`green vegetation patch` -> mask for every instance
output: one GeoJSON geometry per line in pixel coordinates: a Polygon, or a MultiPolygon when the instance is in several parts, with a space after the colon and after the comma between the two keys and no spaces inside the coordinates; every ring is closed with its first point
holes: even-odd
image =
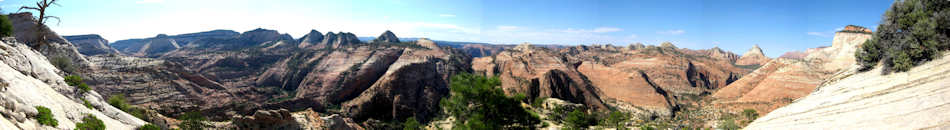
{"type": "Polygon", "coordinates": [[[75,130],[104,130],[107,128],[106,127],[103,121],[102,121],[93,115],[89,114],[87,114],[82,120],[82,122],[76,123],[76,127],[75,130]]]}
{"type": "Polygon", "coordinates": [[[138,130],[161,130],[161,128],[153,124],[146,124],[142,126],[138,128],[136,129],[138,130]]]}
{"type": "Polygon", "coordinates": [[[8,17],[8,15],[0,15],[0,37],[9,37],[14,36],[14,32],[13,34],[14,29],[12,23],[8,17]]]}
{"type": "Polygon", "coordinates": [[[406,120],[402,125],[403,125],[403,130],[421,130],[423,129],[423,125],[416,120],[415,117],[411,117],[407,119],[406,120]]]}
{"type": "Polygon", "coordinates": [[[94,109],[94,107],[88,100],[84,99],[82,99],[83,103],[84,106],[90,109],[94,109]]]}
{"type": "Polygon", "coordinates": [[[487,77],[464,73],[455,75],[451,78],[450,87],[451,93],[449,97],[441,100],[440,104],[447,115],[455,117],[457,119],[454,124],[454,128],[463,129],[526,129],[533,128],[541,122],[538,116],[530,112],[520,105],[525,96],[520,96],[510,97],[505,95],[502,89],[498,87],[501,83],[497,77],[487,77]]]}
{"type": "Polygon", "coordinates": [[[36,119],[40,124],[54,127],[58,126],[58,122],[54,117],[53,119],[53,114],[52,114],[50,109],[46,107],[42,106],[36,106],[35,108],[37,109],[38,113],[38,114],[36,117],[36,119]]]}
{"type": "Polygon", "coordinates": [[[207,118],[199,112],[195,111],[191,111],[193,112],[187,112],[179,116],[178,119],[182,121],[182,122],[177,126],[183,130],[201,130],[205,128],[209,127],[209,125],[202,123],[207,120],[207,118]]]}
{"type": "Polygon", "coordinates": [[[113,95],[108,99],[108,103],[112,106],[118,108],[123,111],[132,115],[140,119],[145,119],[146,114],[145,110],[137,107],[135,107],[129,104],[126,99],[125,96],[121,95],[113,95]]]}
{"type": "Polygon", "coordinates": [[[70,86],[72,86],[76,87],[83,93],[85,93],[91,91],[91,89],[87,84],[83,82],[81,77],[76,75],[72,75],[64,77],[64,81],[70,86]]]}
{"type": "Polygon", "coordinates": [[[950,1],[942,0],[906,0],[902,1],[897,1],[886,11],[878,28],[877,32],[874,32],[872,38],[861,45],[859,50],[855,54],[856,59],[862,71],[869,70],[880,63],[884,66],[884,73],[906,71],[917,65],[936,58],[944,51],[950,49],[950,39],[948,35],[950,28],[950,24],[940,24],[943,23],[950,23],[950,1]]]}

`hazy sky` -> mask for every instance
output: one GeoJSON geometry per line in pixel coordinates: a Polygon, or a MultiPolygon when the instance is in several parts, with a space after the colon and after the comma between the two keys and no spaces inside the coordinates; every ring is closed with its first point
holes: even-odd
{"type": "MultiPolygon", "coordinates": [[[[170,35],[220,29],[227,29],[242,32],[256,28],[272,29],[299,37],[313,29],[326,33],[343,31],[352,32],[360,36],[377,36],[385,30],[392,30],[398,37],[426,37],[439,40],[483,42],[503,44],[516,44],[524,42],[539,44],[604,44],[625,45],[638,42],[656,45],[664,41],[670,41],[680,47],[703,49],[716,46],[740,54],[756,44],[761,45],[767,56],[776,57],[785,52],[830,45],[835,30],[850,24],[875,28],[883,13],[893,1],[889,0],[673,0],[628,0],[606,1],[582,0],[498,0],[471,1],[453,0],[208,0],[58,0],[62,6],[49,8],[48,13],[63,19],[58,25],[55,20],[48,23],[56,31],[62,35],[99,34],[111,41],[133,38],[151,37],[162,33],[170,35]]],[[[21,5],[32,5],[36,0],[0,0],[3,13],[15,12],[21,5]]]]}

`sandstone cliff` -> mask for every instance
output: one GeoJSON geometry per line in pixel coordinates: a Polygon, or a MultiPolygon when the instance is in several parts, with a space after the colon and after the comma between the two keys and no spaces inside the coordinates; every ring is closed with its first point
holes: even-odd
{"type": "Polygon", "coordinates": [[[441,48],[429,39],[420,39],[413,43],[391,43],[383,42],[361,43],[350,33],[329,33],[320,40],[319,32],[315,31],[302,38],[299,45],[295,40],[271,30],[258,29],[243,33],[235,38],[213,38],[197,39],[178,49],[164,54],[156,59],[118,56],[95,56],[90,58],[102,68],[91,75],[95,84],[105,86],[101,90],[111,94],[129,94],[133,104],[155,109],[160,113],[173,116],[182,112],[193,111],[202,111],[213,120],[228,120],[237,116],[250,115],[261,109],[281,109],[300,110],[310,108],[319,112],[338,112],[344,120],[353,117],[357,121],[403,119],[416,116],[421,120],[426,120],[438,112],[438,101],[448,93],[448,79],[453,73],[470,72],[470,58],[462,52],[451,48],[441,48]],[[323,48],[313,48],[320,45],[328,45],[323,48]]]}
{"type": "Polygon", "coordinates": [[[71,129],[75,127],[75,123],[81,121],[82,117],[90,114],[102,120],[108,129],[132,129],[146,123],[107,104],[103,98],[95,91],[91,91],[84,93],[80,92],[76,87],[67,86],[62,77],[58,74],[60,70],[55,68],[42,53],[33,50],[26,44],[17,42],[11,38],[4,38],[0,43],[0,76],[0,107],[0,111],[4,116],[0,120],[0,129],[71,129]],[[35,106],[43,106],[50,109],[59,125],[55,128],[39,124],[33,117],[37,114],[35,106]],[[88,101],[94,108],[88,108],[82,104],[83,100],[88,101]]]}
{"type": "Polygon", "coordinates": [[[950,90],[946,86],[950,81],[950,68],[948,55],[943,55],[943,57],[916,67],[906,72],[882,75],[880,70],[874,70],[858,73],[855,66],[832,76],[812,93],[784,107],[775,110],[752,123],[745,129],[945,129],[950,128],[950,118],[943,118],[950,116],[950,106],[946,105],[950,98],[950,90]]]}
{"type": "Polygon", "coordinates": [[[729,84],[751,70],[732,65],[730,53],[714,50],[693,50],[676,48],[671,42],[664,46],[624,47],[618,47],[610,45],[576,46],[555,50],[523,44],[490,57],[484,57],[473,59],[473,70],[479,74],[500,76],[503,88],[510,93],[524,93],[530,97],[549,97],[562,99],[596,108],[604,106],[616,107],[636,115],[666,117],[672,116],[678,104],[687,104],[697,99],[685,99],[683,97],[704,95],[729,84]],[[720,54],[714,57],[708,55],[720,54]]]}
{"type": "Polygon", "coordinates": [[[736,61],[736,65],[762,65],[766,63],[770,60],[769,58],[765,56],[761,49],[758,45],[755,45],[745,53],[736,61]]]}
{"type": "Polygon", "coordinates": [[[76,48],[73,44],[70,43],[46,26],[38,26],[36,21],[31,13],[27,12],[22,13],[10,14],[9,17],[14,28],[14,33],[17,41],[21,41],[42,54],[59,69],[66,73],[74,74],[79,73],[92,66],[76,48]],[[39,36],[46,37],[44,42],[39,36]]]}
{"type": "MultiPolygon", "coordinates": [[[[230,38],[237,37],[240,33],[229,30],[213,30],[211,31],[201,32],[176,35],[169,36],[168,35],[166,39],[174,40],[176,44],[179,44],[179,46],[187,45],[187,44],[197,40],[203,39],[220,38],[230,38]]],[[[151,38],[137,39],[119,40],[109,45],[123,53],[130,54],[134,54],[140,52],[140,50],[143,50],[143,47],[157,37],[151,38]]],[[[162,54],[143,54],[146,55],[151,55],[158,56],[162,54]]],[[[159,51],[162,52],[168,52],[166,51],[159,51]]]]}
{"type": "Polygon", "coordinates": [[[849,69],[855,65],[854,53],[860,44],[870,38],[870,34],[865,33],[845,32],[837,32],[831,47],[822,47],[809,49],[805,52],[797,52],[803,54],[792,54],[795,55],[806,55],[804,56],[785,56],[789,58],[779,58],[766,63],[752,73],[727,86],[711,96],[717,100],[713,102],[714,105],[725,108],[730,111],[737,112],[746,109],[753,109],[761,114],[765,114],[770,112],[810,93],[824,80],[836,73],[840,71],[849,69]]]}
{"type": "Polygon", "coordinates": [[[98,35],[94,34],[87,35],[64,36],[65,39],[77,47],[78,51],[82,54],[88,56],[104,54],[119,54],[119,52],[113,48],[108,45],[109,43],[107,40],[98,35]]]}
{"type": "MultiPolygon", "coordinates": [[[[577,62],[568,61],[565,56],[559,53],[545,48],[535,47],[528,43],[524,43],[512,49],[500,53],[491,57],[482,57],[485,58],[491,58],[487,64],[473,64],[473,66],[494,66],[493,68],[481,67],[475,67],[475,71],[488,75],[499,75],[502,83],[502,88],[509,94],[523,93],[530,98],[539,98],[544,97],[557,98],[576,103],[581,103],[593,108],[604,109],[606,108],[605,104],[600,100],[600,96],[596,90],[576,69],[577,62]]],[[[478,61],[485,61],[481,57],[478,61]]],[[[475,62],[478,63],[486,63],[484,62],[475,62]]]]}
{"type": "Polygon", "coordinates": [[[316,30],[311,30],[311,31],[302,37],[297,40],[300,42],[298,47],[301,48],[307,48],[313,46],[315,47],[313,48],[324,48],[324,44],[323,46],[321,43],[324,39],[324,37],[322,33],[316,30]]]}
{"type": "Polygon", "coordinates": [[[373,41],[376,42],[385,42],[394,43],[398,43],[400,42],[398,38],[395,34],[388,30],[387,30],[377,38],[373,41]]]}

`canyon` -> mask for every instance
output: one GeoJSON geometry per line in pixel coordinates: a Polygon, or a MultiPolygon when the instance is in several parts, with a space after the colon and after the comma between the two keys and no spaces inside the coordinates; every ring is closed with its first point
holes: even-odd
{"type": "MultiPolygon", "coordinates": [[[[500,89],[510,96],[523,95],[526,100],[568,105],[598,111],[617,111],[630,114],[634,120],[671,123],[677,128],[718,127],[723,118],[737,115],[746,110],[751,110],[764,117],[749,120],[749,129],[799,128],[805,129],[836,128],[835,124],[847,123],[849,128],[878,124],[887,119],[874,119],[823,122],[831,119],[858,117],[860,112],[881,113],[890,117],[915,116],[937,113],[948,108],[935,99],[945,99],[947,94],[941,86],[945,81],[941,73],[948,58],[938,59],[913,70],[914,74],[883,75],[857,72],[855,53],[872,35],[870,29],[850,25],[835,33],[831,46],[809,49],[803,52],[790,52],[775,58],[769,58],[757,44],[741,55],[717,48],[697,49],[680,48],[670,41],[652,45],[636,43],[625,46],[603,45],[537,45],[529,43],[506,45],[439,41],[426,38],[401,39],[389,29],[372,40],[364,40],[349,32],[323,33],[314,29],[299,38],[273,30],[260,28],[242,32],[220,30],[174,35],[160,34],[150,38],[119,40],[112,43],[98,35],[60,36],[45,26],[38,26],[30,13],[10,14],[17,35],[0,40],[1,79],[0,104],[4,120],[0,120],[0,129],[37,129],[45,127],[26,117],[37,115],[31,108],[38,105],[50,107],[56,118],[64,123],[56,128],[69,129],[85,114],[97,115],[109,128],[130,129],[149,123],[165,128],[178,128],[182,121],[175,118],[189,112],[199,112],[211,119],[207,123],[222,129],[374,129],[385,122],[400,121],[411,117],[422,122],[445,122],[439,102],[450,95],[450,77],[465,72],[501,80],[500,89]],[[149,111],[146,119],[139,119],[107,103],[104,97],[125,96],[131,104],[149,111]],[[94,91],[81,93],[62,79],[67,75],[79,75],[94,91]],[[868,106],[870,100],[886,100],[891,102],[868,106]],[[925,104],[926,108],[910,108],[906,104],[925,104]],[[888,108],[899,109],[903,112],[884,112],[888,108]],[[42,34],[42,39],[29,34],[42,34]],[[93,108],[84,107],[85,102],[93,108]]],[[[946,128],[946,119],[921,120],[896,121],[913,128],[946,128]]],[[[548,128],[559,128],[559,123],[548,128]]]]}

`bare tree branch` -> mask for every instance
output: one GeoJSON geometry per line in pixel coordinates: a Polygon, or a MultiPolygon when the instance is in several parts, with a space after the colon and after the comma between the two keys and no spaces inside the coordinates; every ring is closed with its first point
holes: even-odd
{"type": "Polygon", "coordinates": [[[24,6],[22,7],[21,8],[16,11],[18,12],[22,10],[22,9],[35,10],[41,10],[39,8],[24,6]]]}
{"type": "Polygon", "coordinates": [[[61,21],[61,19],[59,17],[55,16],[46,16],[42,19],[47,19],[52,18],[57,20],[57,25],[59,25],[61,21]]]}

